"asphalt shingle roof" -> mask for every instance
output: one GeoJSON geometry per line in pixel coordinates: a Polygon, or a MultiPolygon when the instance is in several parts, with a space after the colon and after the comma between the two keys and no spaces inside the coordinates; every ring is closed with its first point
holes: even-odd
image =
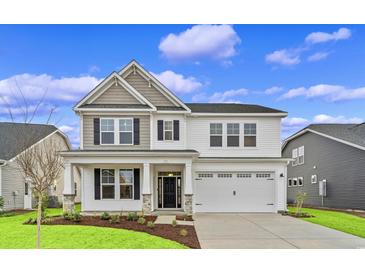
{"type": "Polygon", "coordinates": [[[0,159],[5,160],[9,160],[16,156],[22,151],[25,145],[28,147],[36,143],[42,139],[49,135],[58,129],[54,125],[33,124],[15,123],[5,122],[0,122],[0,159]]]}
{"type": "Polygon", "coordinates": [[[223,103],[186,103],[186,105],[190,108],[192,112],[201,113],[286,113],[286,112],[279,110],[258,105],[246,104],[223,103]]]}

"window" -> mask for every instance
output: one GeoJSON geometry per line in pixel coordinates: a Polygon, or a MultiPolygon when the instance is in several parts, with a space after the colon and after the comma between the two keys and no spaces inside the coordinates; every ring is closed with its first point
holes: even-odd
{"type": "Polygon", "coordinates": [[[298,148],[298,165],[304,164],[304,146],[302,146],[298,148]]]}
{"type": "Polygon", "coordinates": [[[129,118],[127,119],[119,119],[119,143],[122,144],[133,144],[133,120],[129,118]]]}
{"type": "Polygon", "coordinates": [[[298,177],[298,186],[303,186],[303,177],[298,177]]]}
{"type": "Polygon", "coordinates": [[[114,186],[115,180],[114,169],[102,169],[101,176],[101,185],[102,199],[114,199],[115,195],[114,194],[115,184],[114,186]]]}
{"type": "Polygon", "coordinates": [[[29,183],[27,182],[25,182],[25,190],[24,195],[28,195],[29,193],[29,183]]]}
{"type": "Polygon", "coordinates": [[[316,184],[317,182],[317,175],[312,175],[311,178],[311,182],[312,184],[316,184]]]}
{"type": "Polygon", "coordinates": [[[297,178],[293,178],[292,180],[292,184],[293,186],[297,186],[297,178]]]}
{"type": "Polygon", "coordinates": [[[228,173],[219,173],[218,176],[218,178],[232,178],[232,174],[228,173]]]}
{"type": "Polygon", "coordinates": [[[171,121],[164,121],[164,140],[173,140],[173,122],[171,121]]]}
{"type": "Polygon", "coordinates": [[[75,191],[75,196],[77,196],[77,183],[75,181],[74,185],[75,191]]]}
{"type": "Polygon", "coordinates": [[[293,159],[292,166],[296,166],[298,164],[297,160],[298,156],[297,158],[298,154],[298,149],[296,148],[292,150],[292,157],[293,159]]]}
{"type": "Polygon", "coordinates": [[[292,187],[292,180],[290,177],[288,180],[288,187],[292,187]]]}
{"type": "Polygon", "coordinates": [[[199,173],[198,176],[200,178],[213,178],[213,174],[211,173],[199,173]]]}
{"type": "Polygon", "coordinates": [[[257,173],[256,176],[256,178],[270,178],[271,176],[271,174],[269,173],[257,173]]]}
{"type": "Polygon", "coordinates": [[[101,140],[101,144],[114,144],[114,119],[100,119],[100,124],[101,140]]]}
{"type": "Polygon", "coordinates": [[[256,147],[256,124],[254,123],[245,123],[244,126],[244,146],[247,147],[256,147]]]}
{"type": "Polygon", "coordinates": [[[132,199],[133,195],[133,186],[134,176],[133,169],[121,169],[119,170],[120,186],[120,199],[132,199]]]}
{"type": "Polygon", "coordinates": [[[238,173],[237,176],[237,178],[251,178],[252,176],[252,174],[248,173],[238,173]]]}
{"type": "Polygon", "coordinates": [[[227,146],[230,147],[238,147],[239,145],[239,124],[237,123],[228,123],[227,126],[227,146]]]}
{"type": "Polygon", "coordinates": [[[222,123],[211,123],[210,126],[210,146],[213,147],[222,147],[222,134],[223,132],[222,127],[222,123]]]}

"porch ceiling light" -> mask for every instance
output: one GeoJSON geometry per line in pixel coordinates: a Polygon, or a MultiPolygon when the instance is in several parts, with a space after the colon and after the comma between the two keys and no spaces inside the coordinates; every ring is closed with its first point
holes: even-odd
{"type": "Polygon", "coordinates": [[[170,177],[174,175],[173,173],[169,173],[168,176],[170,177]]]}

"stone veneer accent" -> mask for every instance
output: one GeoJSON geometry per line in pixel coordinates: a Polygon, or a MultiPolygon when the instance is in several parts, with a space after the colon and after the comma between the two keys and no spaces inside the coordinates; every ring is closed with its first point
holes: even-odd
{"type": "Polygon", "coordinates": [[[146,215],[150,215],[152,210],[151,205],[151,196],[153,195],[149,194],[143,194],[143,205],[142,210],[143,208],[143,213],[146,215]]]}
{"type": "Polygon", "coordinates": [[[63,195],[63,211],[69,213],[74,213],[75,209],[75,195],[63,195]]]}
{"type": "Polygon", "coordinates": [[[193,214],[192,205],[192,201],[193,203],[192,196],[194,195],[190,194],[185,194],[184,197],[185,197],[184,202],[184,210],[187,215],[191,215],[193,214]]]}

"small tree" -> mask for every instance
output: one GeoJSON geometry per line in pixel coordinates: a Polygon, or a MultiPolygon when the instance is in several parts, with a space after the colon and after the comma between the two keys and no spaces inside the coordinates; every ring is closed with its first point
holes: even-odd
{"type": "Polygon", "coordinates": [[[1,195],[0,197],[0,214],[3,210],[4,204],[4,199],[1,195]]]}
{"type": "Polygon", "coordinates": [[[298,192],[296,195],[296,215],[300,215],[301,214],[301,210],[304,202],[307,196],[307,193],[303,192],[298,192]]]}

